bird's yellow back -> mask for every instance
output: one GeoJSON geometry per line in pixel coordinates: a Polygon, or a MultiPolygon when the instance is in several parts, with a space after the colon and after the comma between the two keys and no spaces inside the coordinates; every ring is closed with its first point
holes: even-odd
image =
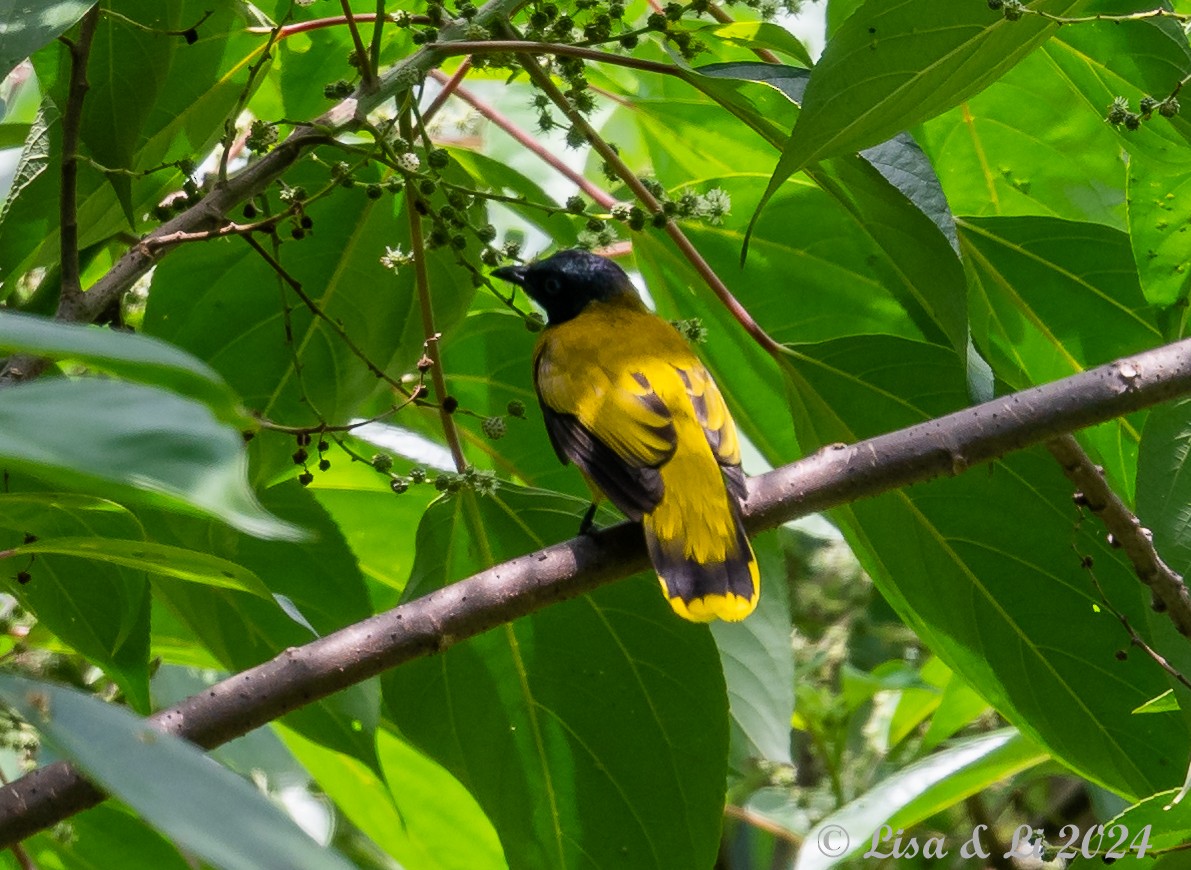
{"type": "Polygon", "coordinates": [[[648,312],[637,298],[628,295],[590,303],[579,316],[543,330],[534,355],[535,380],[553,445],[563,461],[574,461],[594,484],[628,516],[643,521],[651,557],[669,601],[679,615],[695,621],[740,620],[754,609],[760,585],[755,557],[742,528],[739,506],[744,497],[737,432],[724,400],[707,370],[673,326],[648,312]]]}

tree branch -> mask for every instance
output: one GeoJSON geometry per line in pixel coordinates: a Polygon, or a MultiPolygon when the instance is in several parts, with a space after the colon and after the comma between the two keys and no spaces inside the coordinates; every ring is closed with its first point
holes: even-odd
{"type": "Polygon", "coordinates": [[[1156,551],[1149,534],[1107,483],[1102,470],[1096,467],[1073,436],[1065,435],[1048,443],[1047,447],[1082,495],[1080,503],[1085,504],[1108,527],[1113,545],[1121,547],[1132,564],[1138,576],[1153,592],[1155,608],[1168,612],[1178,631],[1191,638],[1191,599],[1182,578],[1163,561],[1156,551]]]}
{"type": "Polygon", "coordinates": [[[62,40],[67,44],[70,57],[70,70],[67,100],[63,111],[62,146],[63,150],[60,192],[60,258],[61,284],[57,316],[69,318],[70,313],[80,304],[82,295],[78,239],[77,205],[76,200],[81,126],[84,100],[89,87],[87,76],[87,65],[101,9],[96,4],[83,16],[77,41],[62,40]]]}
{"type": "MultiPolygon", "coordinates": [[[[291,711],[417,657],[429,655],[499,625],[644,569],[648,564],[639,525],[626,523],[513,559],[301,647],[288,649],[272,660],[231,677],[149,718],[154,726],[210,749],[291,711]]],[[[744,512],[750,533],[771,528],[795,518],[935,477],[958,474],[973,465],[1191,392],[1191,343],[1190,339],[853,445],[834,445],[802,460],[751,480],[744,512]]],[[[101,801],[104,795],[68,765],[60,762],[37,770],[0,789],[0,847],[6,846],[101,801]]]]}
{"type": "MultiPolygon", "coordinates": [[[[375,90],[369,93],[358,92],[338,104],[308,125],[299,128],[267,154],[218,184],[198,202],[146,235],[145,242],[180,233],[185,234],[212,230],[226,222],[225,216],[241,204],[260,193],[290,167],[309,148],[331,141],[335,134],[358,129],[366,115],[386,101],[406,93],[443,59],[441,45],[462,40],[466,32],[466,23],[455,22],[441,28],[437,44],[424,47],[388,70],[380,77],[375,90]]],[[[99,281],[80,296],[79,305],[58,315],[59,319],[72,322],[91,322],[125,292],[174,246],[148,247],[139,243],[130,248],[99,281]]],[[[46,361],[25,355],[11,357],[0,373],[0,387],[39,375],[46,361]]],[[[528,0],[489,0],[477,13],[473,21],[488,27],[514,14],[528,0]]]]}

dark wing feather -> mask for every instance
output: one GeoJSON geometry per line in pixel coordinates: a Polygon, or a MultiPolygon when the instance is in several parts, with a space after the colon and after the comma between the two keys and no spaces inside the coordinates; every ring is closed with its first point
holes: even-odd
{"type": "Polygon", "coordinates": [[[539,396],[546,426],[552,446],[562,462],[574,462],[627,517],[638,521],[657,506],[663,494],[663,485],[660,472],[656,467],[638,465],[625,460],[582,425],[576,416],[557,412],[548,406],[539,396]]]}

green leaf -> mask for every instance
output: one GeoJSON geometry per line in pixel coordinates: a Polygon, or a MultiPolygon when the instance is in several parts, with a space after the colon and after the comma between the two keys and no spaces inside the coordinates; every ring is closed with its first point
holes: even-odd
{"type": "Polygon", "coordinates": [[[692,23],[683,21],[679,23],[682,28],[704,39],[716,40],[750,49],[767,49],[787,55],[806,68],[813,67],[813,61],[802,42],[782,26],[771,22],[755,21],[739,21],[728,23],[692,23]]]}
{"type": "Polygon", "coordinates": [[[238,399],[221,377],[204,362],[177,348],[151,337],[62,322],[10,312],[0,313],[0,352],[21,352],[57,360],[70,359],[129,380],[161,387],[207,404],[220,419],[231,424],[245,425],[250,421],[239,409],[238,399]]]}
{"type": "Polygon", "coordinates": [[[842,828],[852,844],[843,855],[826,856],[822,850],[811,847],[801,849],[794,870],[823,870],[846,858],[873,847],[890,853],[894,831],[908,828],[955,804],[1047,759],[1048,754],[1011,728],[958,743],[899,770],[847,805],[824,818],[806,837],[806,842],[813,845],[829,829],[842,828]]]}
{"type": "Polygon", "coordinates": [[[318,846],[263,794],[244,779],[211,762],[203,752],[183,740],[153,729],[128,711],[75,690],[0,673],[0,697],[95,782],[124,801],[149,822],[191,852],[225,870],[280,866],[295,868],[350,868],[350,864],[336,853],[318,846]]]}
{"type": "MultiPolygon", "coordinates": [[[[122,689],[130,704],[143,713],[150,709],[148,664],[149,652],[149,587],[142,572],[77,558],[49,555],[3,565],[6,591],[15,596],[23,608],[36,615],[39,625],[104,670],[122,689]],[[17,571],[24,569],[28,574],[28,582],[18,583],[17,571]]],[[[9,492],[0,494],[0,547],[18,547],[29,534],[43,539],[86,537],[101,541],[107,538],[134,538],[143,535],[142,527],[126,508],[105,499],[69,493],[43,491],[22,475],[9,474],[9,492]]]]}
{"type": "Polygon", "coordinates": [[[1175,712],[1181,709],[1179,702],[1173,691],[1169,690],[1134,709],[1133,713],[1138,714],[1146,714],[1168,712],[1175,712]]]}
{"type": "MultiPolygon", "coordinates": [[[[424,337],[412,267],[395,276],[378,262],[388,246],[409,248],[406,221],[392,197],[369,199],[362,183],[311,203],[304,212],[315,224],[310,235],[282,246],[278,259],[289,276],[298,281],[320,314],[316,316],[264,259],[240,241],[183,247],[155,269],[143,330],[178,345],[208,363],[230,383],[248,407],[270,419],[290,425],[316,425],[320,422],[348,422],[378,390],[378,379],[365,361],[395,377],[411,369],[422,352],[424,337]],[[229,309],[239,312],[234,322],[227,319],[229,309]]],[[[470,274],[456,265],[453,253],[433,251],[428,260],[436,329],[444,333],[463,316],[475,293],[470,274]]],[[[292,465],[293,437],[265,433],[252,444],[262,458],[257,479],[266,479],[292,465]]],[[[327,169],[314,160],[301,163],[287,174],[287,182],[314,192],[329,181],[327,169]]],[[[398,399],[384,386],[389,403],[398,399]]],[[[370,176],[362,169],[361,182],[370,176]]]]}
{"type": "Polygon", "coordinates": [[[59,380],[23,384],[4,390],[0,398],[0,456],[6,464],[67,488],[99,490],[115,498],[213,516],[257,536],[296,540],[303,532],[271,515],[261,508],[246,482],[243,444],[239,433],[219,423],[205,406],[156,388],[95,379],[59,380]],[[77,438],[78,420],[87,420],[87,438],[77,438]]]}
{"type": "MultiPolygon", "coordinates": [[[[436,658],[414,661],[383,677],[388,711],[408,739],[451,771],[476,798],[499,833],[510,867],[549,868],[578,866],[709,867],[716,855],[723,806],[727,741],[727,704],[717,655],[707,629],[677,619],[659,593],[652,575],[618,583],[576,600],[563,602],[451,648],[436,658]]],[[[467,491],[431,506],[419,530],[417,562],[407,595],[418,595],[502,559],[572,535],[579,499],[504,486],[494,496],[481,498],[467,491]]]]}
{"type": "MultiPolygon", "coordinates": [[[[359,568],[339,529],[307,490],[292,480],[263,492],[264,505],[315,533],[312,539],[297,543],[258,540],[207,520],[157,512],[143,517],[152,539],[191,550],[222,553],[258,576],[273,595],[291,604],[320,636],[367,618],[373,612],[359,568]]],[[[234,590],[189,583],[155,584],[155,594],[228,671],[238,672],[268,660],[287,648],[311,641],[311,631],[285,614],[275,602],[234,590]]],[[[360,760],[374,770],[378,768],[374,737],[380,702],[377,681],[367,681],[289,714],[282,721],[312,740],[360,760]]]]}
{"type": "MultiPolygon", "coordinates": [[[[1111,831],[1113,826],[1122,824],[1129,833],[1129,846],[1145,827],[1149,827],[1149,832],[1147,853],[1173,851],[1185,846],[1191,836],[1191,801],[1183,800],[1176,804],[1172,802],[1179,792],[1173,789],[1156,793],[1137,803],[1104,824],[1106,836],[1102,844],[1105,849],[1113,844],[1120,833],[1111,831]]],[[[1136,854],[1135,847],[1131,851],[1136,854]]]]}
{"type": "Polygon", "coordinates": [[[61,537],[44,539],[0,552],[0,558],[12,558],[35,554],[54,554],[72,556],[137,569],[164,576],[224,588],[242,590],[271,600],[270,593],[257,576],[241,566],[213,555],[148,541],[115,539],[98,537],[61,537]]]}
{"type": "MultiPolygon", "coordinates": [[[[950,0],[868,0],[839,27],[812,73],[801,113],[758,208],[762,208],[777,189],[792,174],[817,161],[872,146],[913,125],[941,113],[981,90],[1051,36],[1057,26],[1031,14],[1013,23],[979,3],[957,3],[950,0]]],[[[1034,0],[1029,7],[1057,14],[1066,14],[1086,0],[1034,0]]]]}
{"type": "MultiPolygon", "coordinates": [[[[1065,377],[1149,348],[1163,341],[1152,310],[1143,296],[1131,258],[1128,238],[1120,231],[1096,224],[1070,222],[1044,217],[970,218],[961,220],[961,241],[969,272],[973,339],[998,378],[1017,390],[1065,377]]],[[[1136,444],[1139,437],[1136,419],[1124,418],[1088,431],[1081,438],[1090,445],[1126,498],[1132,493],[1136,444]]]]}
{"type": "MultiPolygon", "coordinates": [[[[1013,453],[986,472],[924,483],[833,511],[832,515],[889,603],[935,653],[1018,728],[1080,774],[1125,794],[1147,794],[1166,782],[1169,770],[1183,764],[1185,729],[1158,726],[1152,717],[1133,717],[1132,710],[1166,688],[1164,674],[1142,655],[1118,661],[1115,654],[1123,641],[1115,620],[1105,613],[1076,553],[1091,556],[1108,600],[1136,625],[1144,625],[1149,602],[1129,565],[1070,510],[1070,483],[1045,451],[1013,453]],[[1076,709],[1087,728],[1070,729],[1072,711],[1076,709]]],[[[852,441],[935,417],[966,404],[964,378],[952,355],[904,340],[874,336],[801,347],[791,357],[796,428],[804,451],[839,441],[852,441]]]]}
{"type": "MultiPolygon", "coordinates": [[[[908,136],[901,135],[863,153],[824,162],[807,172],[836,208],[816,206],[814,216],[798,220],[798,226],[813,226],[829,214],[842,224],[837,230],[867,246],[877,246],[875,255],[854,255],[850,266],[880,282],[901,305],[922,334],[965,353],[968,344],[964,280],[957,256],[955,224],[942,190],[922,152],[908,136]]],[[[777,148],[780,141],[771,126],[772,112],[764,114],[747,98],[754,92],[731,87],[733,78],[767,83],[789,99],[787,111],[802,97],[807,75],[802,71],[755,63],[717,64],[690,72],[689,81],[732,112],[777,148]]],[[[814,238],[790,238],[784,216],[768,222],[772,232],[753,225],[754,238],[780,240],[781,245],[814,246],[814,238]]],[[[752,213],[757,194],[756,180],[751,177],[745,191],[734,191],[734,210],[737,215],[752,213]]],[[[657,133],[653,153],[669,151],[674,122],[657,133]]],[[[726,173],[737,173],[731,148],[716,154],[726,173]]],[[[823,301],[827,304],[852,282],[835,282],[823,301]]],[[[717,272],[722,275],[739,272],[737,263],[725,262],[717,272]]],[[[726,223],[733,229],[745,227],[743,219],[735,216],[726,223]]],[[[701,126],[719,122],[708,113],[701,126]]],[[[818,300],[819,294],[807,294],[805,301],[818,300]]],[[[786,185],[782,192],[788,196],[793,185],[786,185]]]]}
{"type": "Polygon", "coordinates": [[[1063,50],[1059,44],[1070,28],[1062,28],[1059,37],[1026,58],[989,87],[948,112],[927,121],[914,132],[942,182],[952,209],[959,215],[990,216],[1041,215],[1075,221],[1099,222],[1122,230],[1126,227],[1124,184],[1126,165],[1120,158],[1120,145],[1111,127],[1103,122],[1104,106],[1083,105],[1080,109],[1064,112],[1063,124],[1054,124],[1054,108],[1084,101],[1080,90],[1056,68],[1051,52],[1063,50]]]}
{"type": "Polygon", "coordinates": [[[22,843],[38,867],[65,867],[96,868],[109,865],[115,856],[119,856],[121,870],[192,870],[193,865],[189,864],[174,845],[127,809],[114,802],[107,802],[70,818],[71,837],[57,837],[51,832],[40,833],[22,843]]]}
{"type": "Polygon", "coordinates": [[[742,779],[754,770],[757,760],[792,765],[790,750],[790,722],[794,709],[794,667],[790,643],[791,630],[790,611],[784,573],[784,553],[778,544],[779,532],[760,536],[753,541],[765,583],[757,608],[748,619],[734,623],[718,621],[710,626],[719,651],[728,692],[732,728],[729,763],[732,775],[742,779]]]}
{"type": "Polygon", "coordinates": [[[43,46],[51,42],[77,22],[94,3],[87,0],[44,0],[36,10],[26,5],[26,0],[0,0],[0,22],[5,23],[0,30],[0,78],[4,77],[18,64],[43,46]]]}
{"type": "Polygon", "coordinates": [[[322,789],[350,821],[406,870],[491,870],[507,867],[495,831],[474,800],[450,773],[384,729],[376,732],[383,777],[356,760],[317,745],[292,732],[282,730],[285,741],[322,789]]]}

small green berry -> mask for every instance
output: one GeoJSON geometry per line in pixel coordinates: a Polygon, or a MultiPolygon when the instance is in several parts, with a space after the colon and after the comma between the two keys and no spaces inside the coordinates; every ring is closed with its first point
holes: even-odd
{"type": "Polygon", "coordinates": [[[391,480],[390,485],[391,490],[396,494],[401,494],[407,491],[409,487],[409,483],[406,479],[398,477],[391,480]]]}
{"type": "Polygon", "coordinates": [[[567,199],[566,203],[566,207],[568,211],[574,214],[582,214],[585,210],[585,204],[582,198],[578,195],[574,195],[567,199]]]}
{"type": "Polygon", "coordinates": [[[390,455],[382,453],[378,453],[371,458],[370,463],[375,470],[382,472],[386,472],[390,471],[393,465],[393,459],[390,455]]]}
{"type": "Polygon", "coordinates": [[[452,396],[446,396],[441,403],[441,407],[444,412],[448,414],[453,414],[458,408],[458,400],[452,396]]]}
{"type": "Polygon", "coordinates": [[[449,476],[445,473],[439,473],[434,481],[434,485],[437,490],[444,493],[449,487],[451,480],[449,476]]]}
{"type": "Polygon", "coordinates": [[[422,466],[414,465],[409,472],[409,478],[413,483],[420,484],[425,482],[427,478],[426,470],[422,466]]]}
{"type": "Polygon", "coordinates": [[[492,440],[498,440],[506,434],[507,428],[504,418],[499,416],[492,416],[483,419],[481,426],[483,432],[486,437],[492,440]]]}
{"type": "Polygon", "coordinates": [[[1158,106],[1158,111],[1161,116],[1167,118],[1171,118],[1175,116],[1179,113],[1180,107],[1177,97],[1171,96],[1162,101],[1158,106]]]}
{"type": "Polygon", "coordinates": [[[304,447],[299,447],[292,455],[292,460],[295,465],[301,465],[307,460],[308,454],[304,447]]]}
{"type": "Polygon", "coordinates": [[[509,415],[518,418],[523,418],[525,414],[525,404],[519,400],[512,400],[508,402],[506,409],[509,415]]]}
{"type": "Polygon", "coordinates": [[[383,194],[383,188],[378,184],[369,184],[366,188],[366,194],[369,199],[375,200],[380,198],[383,194]]]}
{"type": "Polygon", "coordinates": [[[450,163],[450,156],[447,150],[439,148],[431,150],[427,155],[427,162],[432,168],[439,169],[445,168],[450,163]]]}
{"type": "Polygon", "coordinates": [[[307,471],[299,475],[298,480],[303,487],[307,486],[312,483],[314,478],[313,474],[307,471]]]}

